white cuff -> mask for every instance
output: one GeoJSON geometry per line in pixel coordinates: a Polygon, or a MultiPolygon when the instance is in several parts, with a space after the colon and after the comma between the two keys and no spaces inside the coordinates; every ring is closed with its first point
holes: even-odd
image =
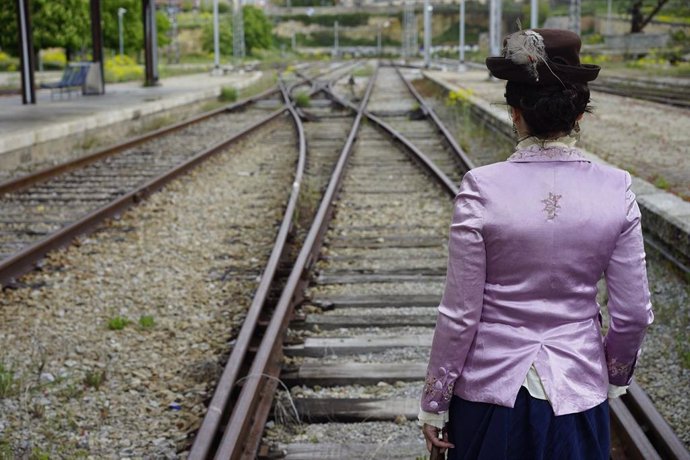
{"type": "Polygon", "coordinates": [[[426,424],[434,426],[437,428],[442,429],[448,421],[448,411],[444,411],[440,413],[426,412],[420,408],[418,415],[418,424],[420,427],[426,424]]]}
{"type": "Polygon", "coordinates": [[[622,395],[627,393],[628,386],[621,386],[613,385],[609,384],[608,389],[608,398],[612,398],[611,399],[620,397],[622,395]]]}

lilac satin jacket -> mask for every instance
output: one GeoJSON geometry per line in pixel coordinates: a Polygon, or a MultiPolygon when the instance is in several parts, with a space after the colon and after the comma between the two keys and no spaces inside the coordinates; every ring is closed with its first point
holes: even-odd
{"type": "Polygon", "coordinates": [[[449,257],[445,289],[439,310],[421,406],[427,412],[447,411],[453,393],[463,399],[512,407],[530,366],[534,364],[555,415],[582,412],[606,400],[608,384],[625,385],[630,382],[645,331],[653,319],[648,286],[639,211],[627,172],[588,161],[577,149],[561,145],[553,147],[534,145],[516,151],[507,161],[474,169],[465,175],[455,202],[454,215],[450,230],[449,257]],[[608,287],[610,327],[605,338],[601,335],[599,306],[596,301],[597,284],[603,273],[608,287]]]}

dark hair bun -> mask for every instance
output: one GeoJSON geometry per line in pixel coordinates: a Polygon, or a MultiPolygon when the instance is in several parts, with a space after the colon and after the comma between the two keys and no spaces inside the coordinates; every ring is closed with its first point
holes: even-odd
{"type": "Polygon", "coordinates": [[[567,81],[562,84],[546,86],[538,86],[511,81],[507,81],[505,96],[508,104],[512,107],[519,108],[528,126],[531,135],[543,138],[551,138],[563,133],[568,134],[572,131],[579,116],[585,112],[589,112],[590,91],[586,83],[572,83],[567,81]]]}

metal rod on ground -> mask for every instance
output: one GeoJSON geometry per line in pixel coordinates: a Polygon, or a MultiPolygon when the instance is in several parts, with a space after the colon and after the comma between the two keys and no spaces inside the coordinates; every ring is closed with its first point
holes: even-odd
{"type": "Polygon", "coordinates": [[[296,49],[296,33],[294,32],[292,33],[291,42],[291,46],[293,51],[297,50],[296,49]]]}
{"type": "Polygon", "coordinates": [[[339,54],[339,28],[338,21],[334,21],[334,47],[333,54],[334,58],[337,58],[339,54]]]}
{"type": "Polygon", "coordinates": [[[424,0],[424,55],[424,66],[428,68],[430,66],[431,54],[431,17],[432,7],[430,4],[430,0],[424,0]]]}
{"type": "Polygon", "coordinates": [[[459,9],[460,9],[459,28],[459,70],[465,70],[464,66],[465,60],[465,0],[460,0],[460,4],[459,9]]]}

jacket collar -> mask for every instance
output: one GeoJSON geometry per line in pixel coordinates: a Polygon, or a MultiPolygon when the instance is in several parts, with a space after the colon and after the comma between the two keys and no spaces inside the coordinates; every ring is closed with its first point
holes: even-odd
{"type": "Polygon", "coordinates": [[[574,147],[576,139],[570,136],[566,136],[552,140],[544,140],[534,137],[527,138],[519,142],[516,147],[516,151],[508,159],[508,161],[515,162],[535,162],[558,161],[590,161],[578,149],[574,147]]]}

